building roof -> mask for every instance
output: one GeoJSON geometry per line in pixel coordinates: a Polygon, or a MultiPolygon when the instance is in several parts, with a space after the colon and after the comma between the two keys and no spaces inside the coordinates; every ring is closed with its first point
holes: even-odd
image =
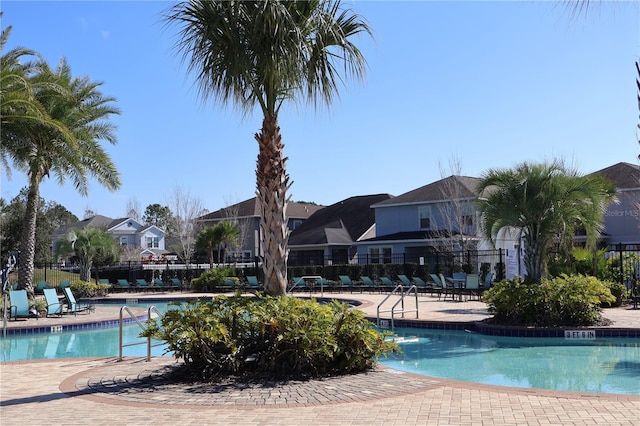
{"type": "Polygon", "coordinates": [[[400,205],[442,201],[450,199],[467,199],[476,197],[475,190],[481,178],[453,175],[421,187],[387,200],[378,203],[373,207],[386,207],[400,205]]]}
{"type": "MultiPolygon", "coordinates": [[[[214,221],[232,218],[261,217],[260,206],[256,197],[255,197],[210,213],[197,218],[198,221],[214,221]]],[[[315,212],[323,208],[323,206],[305,203],[287,202],[287,217],[295,219],[307,219],[315,212]]]]}
{"type": "Polygon", "coordinates": [[[375,213],[371,205],[391,198],[390,194],[375,194],[377,195],[354,196],[317,211],[292,232],[289,239],[289,246],[339,244],[350,244],[362,237],[375,223],[375,213]]]}
{"type": "Polygon", "coordinates": [[[612,181],[617,189],[631,189],[640,188],[640,166],[625,162],[621,162],[592,173],[601,175],[612,181]]]}

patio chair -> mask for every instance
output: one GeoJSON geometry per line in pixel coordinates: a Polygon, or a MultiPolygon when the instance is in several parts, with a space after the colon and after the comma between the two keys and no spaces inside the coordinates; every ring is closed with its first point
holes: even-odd
{"type": "Polygon", "coordinates": [[[109,280],[107,279],[99,279],[98,283],[101,284],[110,284],[109,280]]]}
{"type": "Polygon", "coordinates": [[[72,313],[75,315],[79,312],[85,312],[90,313],[93,308],[91,304],[85,302],[81,303],[77,302],[72,290],[68,287],[63,289],[67,304],[67,309],[66,313],[72,313]]]}
{"type": "Polygon", "coordinates": [[[364,288],[370,291],[375,291],[379,290],[381,291],[383,287],[376,284],[370,277],[366,276],[361,276],[360,279],[364,284],[363,288],[364,288]]]}
{"type": "Polygon", "coordinates": [[[425,282],[424,280],[417,276],[414,276],[412,279],[415,284],[417,288],[418,292],[422,292],[426,294],[427,292],[431,292],[434,290],[434,286],[430,283],[425,282]]]}
{"type": "Polygon", "coordinates": [[[148,282],[144,279],[136,279],[135,287],[144,291],[151,290],[151,287],[148,282]]]}
{"type": "Polygon", "coordinates": [[[398,278],[401,282],[403,286],[409,288],[413,285],[411,281],[406,275],[398,275],[398,278]]]}
{"type": "Polygon", "coordinates": [[[438,298],[440,298],[444,290],[445,292],[445,286],[440,278],[440,276],[436,274],[430,274],[431,281],[433,282],[432,289],[433,289],[431,294],[436,293],[438,294],[438,298]]]}
{"type": "Polygon", "coordinates": [[[171,283],[171,288],[174,289],[180,289],[182,292],[182,290],[184,287],[183,282],[178,278],[172,278],[170,279],[171,283]]]}
{"type": "Polygon", "coordinates": [[[70,287],[70,281],[68,280],[63,280],[62,282],[61,280],[58,286],[59,289],[62,289],[70,287]]]}
{"type": "Polygon", "coordinates": [[[380,277],[380,280],[383,286],[383,289],[390,292],[394,290],[396,288],[396,284],[389,278],[385,276],[386,277],[380,277]]]}
{"type": "Polygon", "coordinates": [[[159,278],[155,278],[153,281],[152,287],[154,288],[163,289],[167,289],[168,287],[165,282],[161,279],[159,278]]]}
{"type": "Polygon", "coordinates": [[[467,274],[466,276],[465,287],[460,289],[462,293],[470,297],[474,295],[479,299],[480,295],[479,280],[479,274],[467,274]]]}
{"type": "Polygon", "coordinates": [[[47,305],[47,311],[46,316],[53,315],[57,315],[61,317],[63,313],[63,305],[58,298],[55,288],[45,288],[43,292],[47,305]]]}
{"type": "Polygon", "coordinates": [[[439,277],[443,287],[439,295],[439,299],[441,294],[443,298],[443,299],[447,300],[446,299],[447,294],[450,294],[453,301],[455,298],[455,287],[452,281],[446,279],[444,275],[439,273],[439,277]]]}
{"type": "Polygon", "coordinates": [[[303,278],[301,277],[293,277],[292,280],[292,284],[288,291],[290,293],[296,290],[300,291],[301,290],[305,288],[305,282],[303,278]]]}
{"type": "Polygon", "coordinates": [[[48,283],[45,281],[42,281],[38,282],[34,290],[35,294],[43,294],[43,290],[47,288],[48,287],[48,283]]]}
{"type": "Polygon", "coordinates": [[[17,318],[25,318],[34,317],[38,318],[37,313],[32,312],[29,307],[29,304],[26,290],[9,290],[10,306],[10,316],[17,320],[17,318]]]}
{"type": "Polygon", "coordinates": [[[249,289],[254,290],[259,290],[261,286],[256,276],[246,276],[247,281],[249,289]]]}
{"type": "Polygon", "coordinates": [[[121,289],[119,290],[129,291],[131,287],[129,282],[125,279],[118,279],[117,282],[117,286],[121,289]]]}
{"type": "Polygon", "coordinates": [[[342,285],[342,289],[345,290],[349,290],[352,294],[355,289],[359,289],[361,294],[362,292],[362,286],[354,283],[349,276],[345,275],[339,275],[339,278],[342,285]]]}

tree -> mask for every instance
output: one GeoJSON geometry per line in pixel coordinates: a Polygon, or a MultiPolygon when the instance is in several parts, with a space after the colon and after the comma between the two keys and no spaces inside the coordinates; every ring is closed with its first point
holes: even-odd
{"type": "Polygon", "coordinates": [[[527,277],[530,281],[537,282],[546,274],[546,253],[555,244],[564,248],[572,243],[577,229],[584,229],[587,237],[587,246],[593,247],[600,235],[605,207],[614,200],[614,189],[612,183],[597,175],[580,176],[575,170],[568,169],[561,162],[555,161],[550,164],[535,164],[521,163],[511,170],[491,169],[484,173],[477,190],[483,231],[488,238],[494,241],[499,231],[506,227],[516,228],[521,234],[524,240],[524,263],[527,270],[527,277]]]}
{"type": "Polygon", "coordinates": [[[197,233],[196,219],[206,213],[201,200],[191,194],[189,190],[178,186],[174,188],[173,192],[170,194],[168,203],[173,214],[173,220],[171,228],[174,232],[174,234],[178,241],[176,251],[180,253],[187,265],[190,261],[197,233]]]}
{"type": "Polygon", "coordinates": [[[287,191],[290,185],[277,116],[284,101],[300,97],[316,105],[321,102],[329,104],[337,93],[337,81],[343,81],[343,75],[361,78],[365,73],[365,60],[360,51],[349,39],[359,34],[371,35],[367,25],[359,16],[341,8],[339,0],[285,1],[266,0],[260,1],[193,0],[180,3],[170,8],[165,18],[166,23],[174,23],[180,26],[177,48],[187,62],[189,71],[195,73],[200,94],[204,102],[213,97],[225,104],[232,102],[247,114],[257,105],[263,114],[262,127],[255,137],[259,147],[256,171],[257,195],[261,208],[261,224],[264,252],[263,266],[267,292],[276,295],[285,295],[287,281],[288,231],[286,224],[287,191]]]}
{"type": "Polygon", "coordinates": [[[143,215],[142,219],[145,224],[150,225],[154,225],[162,229],[167,232],[171,231],[170,230],[173,219],[171,209],[167,206],[162,206],[158,203],[154,203],[147,206],[143,215]]]}
{"type": "Polygon", "coordinates": [[[218,261],[224,264],[224,260],[222,256],[222,250],[224,250],[225,257],[226,257],[229,246],[236,244],[240,233],[238,225],[227,221],[223,221],[218,223],[214,227],[217,233],[219,238],[218,255],[218,261]]]}
{"type": "Polygon", "coordinates": [[[101,266],[113,263],[117,258],[119,249],[115,239],[104,229],[91,227],[82,229],[71,229],[64,238],[58,241],[55,250],[55,257],[72,254],[77,261],[80,269],[79,274],[81,280],[89,282],[91,279],[91,271],[94,265],[101,266]]]}
{"type": "Polygon", "coordinates": [[[139,202],[138,201],[135,197],[132,197],[128,199],[127,203],[125,217],[133,219],[137,221],[141,219],[139,202]]]}
{"type": "Polygon", "coordinates": [[[28,186],[24,231],[21,242],[21,266],[19,270],[19,284],[32,294],[36,229],[40,183],[53,174],[61,185],[70,180],[81,195],[87,195],[89,178],[93,178],[110,190],[116,190],[120,185],[119,175],[111,159],[98,141],[104,140],[112,144],[116,143],[115,128],[108,120],[110,116],[120,112],[111,104],[116,100],[103,95],[99,89],[101,82],[92,82],[88,77],[74,78],[66,61],[62,59],[55,71],[45,62],[40,60],[28,78],[35,99],[42,107],[49,119],[43,123],[38,122],[23,126],[4,126],[1,137],[4,151],[11,159],[14,166],[27,174],[28,186]]]}
{"type": "Polygon", "coordinates": [[[209,267],[213,269],[214,261],[214,253],[215,249],[219,246],[220,242],[220,236],[214,227],[208,226],[204,226],[199,232],[196,239],[195,243],[195,247],[200,250],[206,250],[208,255],[209,263],[209,267]]]}

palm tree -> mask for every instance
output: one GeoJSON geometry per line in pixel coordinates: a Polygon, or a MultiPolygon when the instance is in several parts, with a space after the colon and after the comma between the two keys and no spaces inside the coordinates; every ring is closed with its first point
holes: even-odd
{"type": "Polygon", "coordinates": [[[315,105],[323,102],[328,105],[337,93],[337,83],[342,80],[341,73],[359,78],[364,76],[365,60],[360,51],[350,40],[354,35],[371,33],[367,25],[359,16],[341,8],[339,0],[282,1],[272,0],[249,1],[207,0],[192,0],[177,4],[168,10],[165,20],[167,24],[175,23],[180,27],[177,48],[187,62],[189,71],[195,73],[198,88],[203,101],[214,98],[225,104],[232,102],[244,112],[249,114],[257,104],[263,115],[262,128],[255,136],[259,149],[256,172],[257,194],[261,207],[261,225],[264,255],[263,264],[267,292],[276,295],[285,294],[287,281],[288,231],[286,219],[287,192],[290,186],[277,115],[284,101],[300,97],[315,105]]]}
{"type": "Polygon", "coordinates": [[[73,254],[78,261],[80,269],[79,273],[81,281],[91,281],[91,273],[94,263],[107,264],[111,263],[117,258],[119,248],[114,238],[107,232],[104,229],[91,227],[83,229],[71,229],[64,238],[58,241],[55,248],[55,257],[73,254]]]}
{"type": "Polygon", "coordinates": [[[224,263],[222,257],[222,250],[223,248],[226,256],[229,245],[235,244],[238,238],[239,234],[239,230],[238,225],[227,221],[222,221],[215,225],[215,231],[217,232],[219,240],[218,253],[218,261],[224,263]]]}
{"type": "Polygon", "coordinates": [[[208,255],[209,263],[210,268],[213,268],[214,262],[214,250],[219,246],[221,242],[220,238],[220,234],[215,227],[207,226],[200,230],[196,238],[195,247],[200,250],[206,250],[208,255]]]}
{"type": "Polygon", "coordinates": [[[602,220],[606,206],[613,201],[614,188],[610,182],[597,175],[580,176],[576,171],[567,169],[562,163],[555,161],[550,164],[535,164],[521,163],[511,170],[491,169],[483,174],[477,190],[483,231],[490,240],[494,241],[500,231],[506,227],[517,228],[524,239],[524,260],[528,280],[538,282],[546,273],[546,253],[555,244],[566,247],[572,243],[576,230],[583,228],[586,232],[588,246],[593,247],[596,243],[602,229],[602,220]]]}
{"type": "Polygon", "coordinates": [[[47,121],[21,126],[3,127],[2,138],[4,154],[10,157],[15,167],[25,173],[28,179],[28,189],[25,224],[21,247],[20,285],[32,293],[36,220],[40,183],[53,174],[62,185],[68,178],[81,195],[87,195],[89,178],[93,177],[101,184],[110,190],[116,190],[120,185],[119,174],[109,156],[100,144],[100,140],[116,144],[115,128],[107,119],[112,115],[120,112],[110,104],[116,99],[104,96],[99,90],[101,82],[92,82],[88,77],[74,78],[66,61],[62,59],[56,69],[52,70],[46,62],[41,61],[35,66],[34,71],[28,78],[35,99],[46,113],[47,121]]]}

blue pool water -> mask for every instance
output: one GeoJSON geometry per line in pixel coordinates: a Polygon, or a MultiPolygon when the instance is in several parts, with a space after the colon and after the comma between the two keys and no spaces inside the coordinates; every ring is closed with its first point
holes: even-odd
{"type": "Polygon", "coordinates": [[[636,339],[625,339],[567,340],[560,338],[520,338],[489,336],[465,332],[403,328],[395,328],[404,354],[400,356],[392,356],[381,360],[382,364],[399,370],[432,376],[486,384],[531,388],[625,394],[640,394],[640,341],[636,339]]]}
{"type": "MultiPolygon", "coordinates": [[[[396,369],[431,376],[487,384],[532,388],[625,394],[640,394],[640,339],[600,339],[583,341],[554,338],[511,338],[481,335],[460,331],[449,331],[407,328],[395,328],[404,354],[381,359],[382,364],[396,369]]],[[[11,361],[56,358],[91,357],[118,357],[118,327],[107,328],[48,334],[12,335],[0,339],[0,361],[11,361]]],[[[124,326],[124,343],[146,341],[137,337],[140,332],[139,325],[124,326]]],[[[146,344],[123,348],[124,356],[146,356],[146,344]]],[[[152,347],[152,356],[163,356],[165,345],[152,347]]],[[[163,303],[154,303],[162,313],[169,307],[163,303]]]]}

